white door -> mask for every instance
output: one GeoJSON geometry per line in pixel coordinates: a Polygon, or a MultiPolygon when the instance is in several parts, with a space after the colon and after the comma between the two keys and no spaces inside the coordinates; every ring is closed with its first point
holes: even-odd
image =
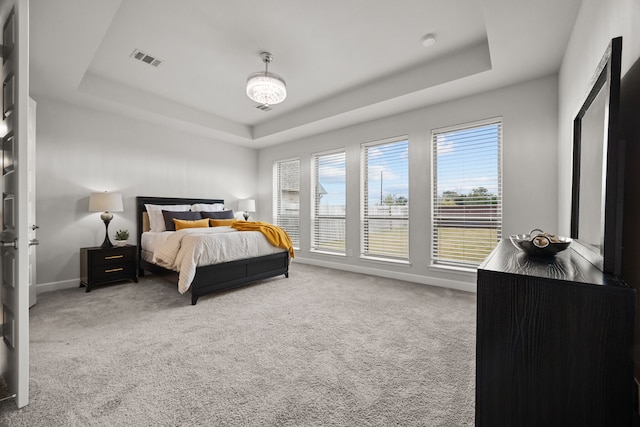
{"type": "Polygon", "coordinates": [[[36,195],[35,191],[36,175],[36,108],[37,104],[33,99],[29,98],[28,105],[28,142],[27,147],[28,155],[28,206],[27,219],[29,237],[29,308],[37,303],[36,282],[36,248],[39,243],[37,239],[36,232],[38,228],[36,221],[36,195]]]}
{"type": "Polygon", "coordinates": [[[2,24],[2,80],[3,84],[1,113],[8,132],[2,140],[2,230],[0,234],[0,260],[1,296],[3,323],[3,338],[0,346],[2,374],[11,393],[15,395],[16,405],[20,408],[28,404],[29,400],[29,248],[28,197],[29,193],[28,148],[28,99],[29,95],[28,68],[28,0],[0,0],[0,17],[2,24]]]}

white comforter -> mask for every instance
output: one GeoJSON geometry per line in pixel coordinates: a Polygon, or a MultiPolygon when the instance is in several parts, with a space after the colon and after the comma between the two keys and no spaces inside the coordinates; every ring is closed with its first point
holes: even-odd
{"type": "Polygon", "coordinates": [[[230,227],[211,227],[209,228],[196,228],[184,229],[174,232],[167,238],[166,242],[154,251],[153,262],[163,267],[179,272],[178,290],[182,294],[188,290],[195,275],[197,267],[283,252],[285,250],[272,246],[259,231],[238,231],[230,227]]]}

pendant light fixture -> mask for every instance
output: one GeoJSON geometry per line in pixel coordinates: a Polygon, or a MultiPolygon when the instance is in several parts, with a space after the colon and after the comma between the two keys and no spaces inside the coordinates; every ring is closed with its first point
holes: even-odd
{"type": "Polygon", "coordinates": [[[262,52],[261,57],[265,65],[265,71],[256,72],[249,75],[247,79],[247,83],[246,92],[249,98],[256,102],[267,106],[281,103],[287,97],[286,84],[283,78],[276,74],[268,71],[268,66],[273,58],[272,54],[268,52],[262,52]]]}

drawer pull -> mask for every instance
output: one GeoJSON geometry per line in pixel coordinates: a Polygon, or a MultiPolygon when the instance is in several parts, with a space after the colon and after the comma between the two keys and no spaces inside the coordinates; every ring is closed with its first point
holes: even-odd
{"type": "Polygon", "coordinates": [[[125,256],[121,254],[122,255],[106,256],[103,258],[106,260],[117,259],[122,258],[125,256]]]}
{"type": "Polygon", "coordinates": [[[109,273],[114,272],[122,271],[125,269],[123,268],[115,268],[111,269],[105,270],[105,273],[109,273]]]}

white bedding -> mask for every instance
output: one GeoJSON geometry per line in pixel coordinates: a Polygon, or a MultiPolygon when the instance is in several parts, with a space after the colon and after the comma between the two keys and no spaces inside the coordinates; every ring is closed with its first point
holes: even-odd
{"type": "Polygon", "coordinates": [[[141,238],[141,242],[142,250],[147,252],[152,253],[158,248],[164,244],[168,238],[173,232],[171,231],[157,232],[153,232],[149,231],[143,233],[141,238]]]}
{"type": "MultiPolygon", "coordinates": [[[[159,236],[149,237],[149,241],[153,241],[154,248],[153,255],[153,262],[163,267],[179,272],[178,290],[181,294],[188,290],[195,275],[197,267],[278,253],[285,250],[273,246],[267,241],[263,234],[257,231],[238,231],[230,227],[211,227],[209,228],[194,228],[184,229],[174,232],[152,233],[159,236]]],[[[143,233],[143,238],[147,233],[143,233]]]]}

